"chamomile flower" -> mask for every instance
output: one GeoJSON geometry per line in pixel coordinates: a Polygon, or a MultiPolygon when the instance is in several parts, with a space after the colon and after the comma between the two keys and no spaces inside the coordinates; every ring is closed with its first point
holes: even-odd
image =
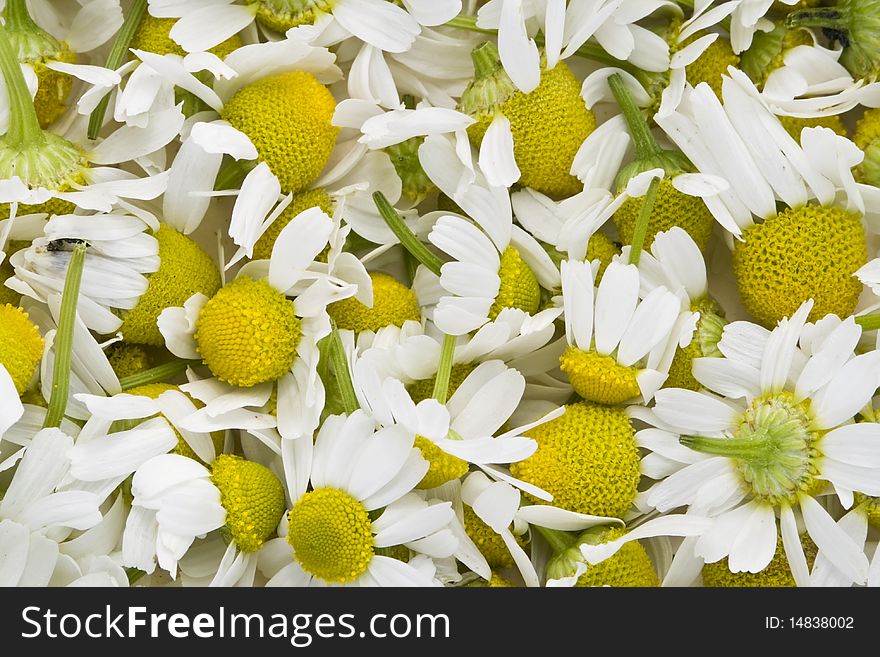
{"type": "Polygon", "coordinates": [[[795,508],[799,508],[811,539],[836,567],[860,583],[866,580],[868,562],[860,548],[851,540],[816,499],[830,482],[845,505],[851,503],[853,490],[873,495],[879,484],[871,469],[878,445],[873,424],[849,424],[853,416],[869,401],[877,386],[877,351],[853,357],[853,351],[861,332],[852,319],[842,322],[835,318],[816,325],[816,331],[804,331],[812,303],[807,303],[770,333],[757,333],[746,325],[729,325],[719,347],[726,358],[698,359],[693,374],[712,393],[673,389],[658,391],[653,412],[665,427],[681,435],[679,440],[694,456],[683,455],[686,465],[651,488],[645,502],[662,511],[685,505],[717,520],[693,545],[694,554],[711,563],[728,556],[731,572],[759,572],[771,562],[777,547],[777,513],[785,552],[796,583],[804,586],[810,581],[803,550],[796,528],[795,508]]]}
{"type": "MultiPolygon", "coordinates": [[[[201,359],[216,379],[240,388],[238,408],[254,404],[252,387],[267,383],[277,384],[278,426],[282,436],[295,437],[311,433],[317,426],[323,401],[323,388],[317,375],[319,355],[317,342],[331,331],[326,310],[328,303],[356,294],[357,287],[313,270],[314,259],[324,248],[334,228],[334,222],[318,208],[311,208],[287,225],[278,236],[269,261],[254,261],[240,271],[238,277],[228,283],[209,299],[203,294],[194,295],[182,307],[164,309],[159,318],[159,326],[169,350],[181,357],[201,359]],[[261,317],[261,322],[253,323],[252,317],[261,317]]],[[[267,386],[261,404],[268,400],[271,388],[267,386]]]]}
{"type": "Polygon", "coordinates": [[[193,240],[154,219],[149,226],[138,216],[116,213],[99,215],[56,215],[46,224],[43,237],[36,239],[30,247],[16,253],[12,259],[17,278],[10,282],[19,292],[43,301],[51,294],[61,292],[70,255],[70,245],[85,241],[88,246],[78,313],[88,328],[104,335],[119,331],[127,342],[151,345],[164,344],[157,323],[159,315],[164,309],[180,305],[195,293],[211,295],[221,286],[219,272],[209,256],[193,240]]]}
{"type": "Polygon", "coordinates": [[[210,470],[193,459],[177,454],[163,454],[149,459],[138,468],[132,480],[132,509],[127,519],[123,540],[123,562],[151,574],[157,565],[175,577],[178,563],[196,538],[222,528],[230,539],[232,550],[243,555],[242,559],[250,560],[274,533],[285,509],[285,496],[282,484],[273,472],[261,464],[228,454],[220,455],[211,463],[210,470]]]}
{"type": "Polygon", "coordinates": [[[431,586],[431,578],[395,556],[398,546],[439,556],[452,555],[458,543],[448,526],[454,517],[450,502],[430,503],[411,491],[427,472],[429,465],[413,445],[414,435],[399,425],[375,431],[375,421],[366,413],[359,410],[347,416],[329,416],[313,442],[309,439],[288,442],[284,457],[288,491],[292,504],[286,515],[286,536],[268,542],[260,554],[260,569],[269,579],[268,586],[431,586]]]}
{"type": "Polygon", "coordinates": [[[240,4],[224,0],[210,0],[195,6],[183,0],[150,0],[149,9],[152,16],[181,18],[171,30],[171,37],[188,51],[206,50],[240,31],[255,21],[265,28],[282,33],[302,25],[313,25],[320,31],[342,32],[343,37],[352,35],[377,48],[390,52],[407,51],[420,31],[420,25],[440,25],[457,15],[461,8],[461,0],[405,0],[402,7],[379,0],[339,0],[332,2],[321,0],[248,0],[240,4]]]}
{"type": "Polygon", "coordinates": [[[594,282],[596,272],[590,263],[569,260],[562,263],[562,288],[565,310],[566,337],[569,346],[560,358],[560,367],[567,375],[575,392],[588,401],[604,404],[618,404],[637,399],[649,400],[665,380],[676,346],[687,340],[694,326],[679,315],[690,315],[690,310],[682,310],[680,301],[676,294],[661,285],[654,288],[640,301],[640,275],[637,267],[618,258],[609,265],[597,289],[594,282]]]}

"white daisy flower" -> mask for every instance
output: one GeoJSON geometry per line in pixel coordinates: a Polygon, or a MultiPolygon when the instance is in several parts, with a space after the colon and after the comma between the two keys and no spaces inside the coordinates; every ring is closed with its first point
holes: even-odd
{"type": "Polygon", "coordinates": [[[48,428],[38,432],[26,447],[0,505],[0,550],[5,556],[0,562],[0,580],[7,586],[19,585],[46,586],[49,582],[59,555],[59,544],[49,530],[63,528],[85,530],[97,525],[102,520],[97,495],[81,491],[57,491],[67,475],[70,465],[68,453],[73,443],[72,438],[58,429],[48,428]]]}
{"type": "Polygon", "coordinates": [[[255,21],[265,28],[283,32],[301,25],[313,24],[322,31],[331,30],[354,36],[379,49],[391,52],[404,52],[410,48],[422,25],[441,25],[457,15],[461,9],[461,0],[404,0],[404,8],[379,0],[340,0],[331,4],[320,0],[291,1],[287,0],[262,0],[238,4],[230,0],[209,0],[194,6],[184,0],[149,0],[149,10],[152,16],[180,18],[171,31],[171,37],[187,51],[206,50],[242,30],[255,21]]]}
{"type": "Polygon", "coordinates": [[[282,526],[287,536],[269,541],[260,554],[260,570],[268,577],[270,586],[431,586],[431,579],[408,563],[384,554],[386,550],[400,546],[435,556],[449,556],[456,551],[457,541],[449,527],[454,515],[450,502],[431,503],[411,492],[428,470],[429,464],[413,446],[414,435],[399,425],[375,431],[375,420],[360,409],[348,416],[329,416],[314,440],[285,441],[284,462],[288,491],[292,505],[282,526]]]}
{"type": "Polygon", "coordinates": [[[624,262],[619,256],[608,266],[597,289],[594,282],[595,272],[590,263],[567,260],[562,263],[562,288],[565,311],[566,336],[569,346],[560,359],[560,367],[567,375],[575,391],[586,400],[604,404],[617,404],[638,398],[649,401],[664,382],[676,347],[683,341],[688,341],[693,329],[693,321],[679,321],[682,314],[691,315],[689,310],[683,310],[678,296],[663,286],[657,286],[640,301],[639,294],[641,285],[638,267],[624,262]]]}
{"type": "Polygon", "coordinates": [[[681,434],[680,443],[694,452],[696,460],[684,454],[687,465],[651,488],[645,501],[662,512],[682,505],[717,519],[714,525],[694,543],[695,554],[710,563],[728,557],[731,572],[759,572],[769,563],[777,547],[777,516],[779,512],[784,549],[796,583],[807,586],[810,577],[796,527],[794,508],[799,507],[810,538],[836,567],[859,583],[866,580],[868,563],[864,554],[815,499],[829,482],[846,507],[851,506],[854,491],[876,496],[880,485],[872,469],[880,447],[873,424],[849,424],[856,413],[868,403],[877,387],[877,351],[853,357],[853,351],[861,332],[852,319],[823,324],[820,332],[807,333],[805,351],[798,347],[812,303],[808,302],[791,318],[766,335],[737,323],[728,326],[719,348],[726,358],[697,359],[693,374],[710,392],[669,389],[658,391],[653,412],[665,428],[681,434]]]}
{"type": "MultiPolygon", "coordinates": [[[[242,268],[237,278],[222,288],[210,299],[201,294],[193,295],[182,307],[166,308],[159,317],[158,324],[169,351],[182,358],[202,359],[216,379],[239,388],[225,396],[222,406],[225,412],[266,403],[273,388],[277,383],[277,422],[280,435],[292,438],[308,435],[317,427],[324,402],[324,390],[317,373],[319,354],[317,342],[331,331],[326,309],[328,303],[355,295],[359,288],[326,274],[326,266],[314,263],[334,229],[334,221],[317,207],[303,213],[283,228],[273,247],[271,260],[254,261],[242,268]],[[249,318],[253,312],[267,319],[264,325],[254,327],[249,318]]],[[[194,421],[190,428],[204,431],[207,427],[194,421]]],[[[202,413],[201,420],[215,411],[202,413]]]]}

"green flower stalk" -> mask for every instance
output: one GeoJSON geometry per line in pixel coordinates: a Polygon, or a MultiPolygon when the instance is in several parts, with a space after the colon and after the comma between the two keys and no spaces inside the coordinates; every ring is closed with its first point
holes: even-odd
{"type": "Polygon", "coordinates": [[[835,6],[810,8],[789,13],[786,22],[787,27],[810,27],[821,28],[826,36],[843,47],[843,51],[840,61],[855,78],[868,80],[872,82],[880,79],[880,0],[840,0],[835,6]]]}

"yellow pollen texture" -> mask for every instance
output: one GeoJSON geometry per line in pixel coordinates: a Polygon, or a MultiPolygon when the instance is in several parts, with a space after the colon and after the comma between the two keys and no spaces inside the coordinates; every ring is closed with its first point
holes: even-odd
{"type": "MultiPolygon", "coordinates": [[[[677,226],[682,228],[690,235],[701,250],[705,250],[711,237],[714,225],[714,219],[702,199],[682,193],[675,188],[670,180],[664,178],[660,181],[656,199],[650,218],[643,248],[650,249],[655,237],[658,232],[666,231],[677,226]]],[[[623,244],[632,244],[636,224],[642,208],[644,198],[628,198],[612,217],[618,231],[623,244]]]]}
{"type": "Polygon", "coordinates": [[[835,116],[811,118],[802,118],[783,116],[778,117],[781,123],[788,133],[800,144],[801,133],[804,128],[820,127],[829,128],[838,135],[844,137],[848,137],[848,132],[839,114],[835,116]]]}
{"type": "MultiPolygon", "coordinates": [[[[158,18],[145,13],[131,41],[130,48],[162,55],[171,54],[183,57],[188,53],[170,37],[170,31],[178,19],[174,18],[158,18]]],[[[242,45],[240,37],[234,35],[218,44],[207,51],[222,59],[242,45]]]]}
{"type": "Polygon", "coordinates": [[[469,471],[469,464],[464,460],[446,453],[430,440],[417,434],[414,445],[421,451],[423,457],[429,462],[429,469],[416,488],[423,489],[432,489],[464,476],[469,471]]]}
{"type": "Polygon", "coordinates": [[[639,396],[641,392],[637,380],[637,370],[619,364],[612,356],[599,354],[595,350],[585,351],[570,345],[560,358],[560,368],[567,376],[576,393],[588,401],[611,405],[620,404],[639,396]]]}
{"type": "Polygon", "coordinates": [[[30,321],[28,314],[19,307],[7,304],[0,307],[0,363],[4,366],[11,378],[20,396],[26,390],[32,378],[43,353],[43,340],[36,325],[30,321]]]}
{"type": "MultiPolygon", "coordinates": [[[[471,363],[461,363],[453,365],[450,375],[447,398],[451,398],[454,393],[467,377],[477,366],[471,363]]],[[[407,386],[407,389],[413,401],[417,403],[432,397],[436,376],[426,379],[417,381],[407,386]]]]}
{"type": "MultiPolygon", "coordinates": [[[[581,84],[565,63],[559,62],[553,70],[543,70],[539,86],[528,95],[517,91],[496,109],[510,120],[514,143],[514,156],[522,174],[519,183],[556,198],[565,198],[582,191],[583,184],[569,173],[576,153],[586,138],[596,127],[595,118],[580,96],[581,84]]],[[[478,146],[494,118],[494,112],[476,116],[477,122],[467,129],[473,143],[478,146]]]]}
{"type": "MultiPolygon", "coordinates": [[[[659,587],[660,582],[646,551],[639,541],[631,541],[626,543],[611,557],[595,565],[587,565],[587,571],[577,580],[576,587],[659,587]]],[[[626,530],[618,527],[609,531],[602,542],[609,542],[625,534],[626,530]]]]}
{"type": "Polygon", "coordinates": [[[604,273],[613,258],[621,253],[620,247],[607,236],[603,233],[597,232],[590,237],[588,244],[585,261],[590,262],[599,259],[600,263],[596,279],[597,286],[601,280],[604,273]]]}
{"type": "Polygon", "coordinates": [[[810,205],[797,209],[786,209],[775,217],[746,229],[743,241],[736,241],[733,256],[733,265],[738,287],[744,306],[763,325],[773,328],[783,317],[790,317],[805,300],[814,299],[814,306],[808,319],[813,321],[832,313],[844,318],[854,311],[863,285],[853,275],[867,260],[865,233],[859,217],[841,208],[810,205]]]}
{"type": "Polygon", "coordinates": [[[345,583],[354,581],[366,571],[374,555],[374,550],[371,520],[366,510],[360,502],[342,490],[326,487],[307,492],[288,513],[289,526],[287,540],[293,548],[295,557],[305,571],[329,583],[345,583]]]}
{"type": "Polygon", "coordinates": [[[631,507],[635,498],[640,477],[640,458],[633,427],[624,409],[581,402],[568,405],[564,415],[525,433],[538,442],[538,450],[527,459],[510,465],[511,472],[516,477],[538,486],[554,496],[554,505],[575,512],[612,517],[622,517],[631,507]]]}
{"type": "Polygon", "coordinates": [[[115,343],[109,347],[106,353],[111,366],[116,374],[118,378],[123,378],[146,371],[152,367],[152,358],[150,354],[144,347],[140,345],[121,343],[115,343]]]}
{"type": "Polygon", "coordinates": [[[494,320],[504,308],[515,308],[520,309],[530,314],[534,314],[538,310],[541,299],[541,291],[535,275],[514,247],[508,246],[501,255],[499,273],[500,282],[499,292],[489,312],[489,318],[494,320]]]}
{"type": "Polygon", "coordinates": [[[246,277],[239,277],[219,290],[204,306],[197,319],[195,339],[204,362],[218,378],[233,385],[247,387],[278,379],[289,370],[296,356],[296,348],[301,336],[301,322],[295,315],[293,303],[282,294],[270,286],[267,280],[255,281],[246,277]]]}
{"type": "Polygon", "coordinates": [[[373,307],[368,307],[353,297],[332,303],[327,308],[329,316],[335,320],[339,328],[351,330],[357,333],[364,331],[376,331],[387,326],[401,326],[408,320],[421,321],[421,313],[419,304],[414,292],[391,276],[381,272],[370,272],[373,289],[373,307]]]}
{"type": "Polygon", "coordinates": [[[30,246],[30,242],[22,240],[10,240],[3,249],[6,256],[0,264],[0,306],[7,304],[18,306],[22,295],[15,291],[5,285],[5,281],[14,276],[14,267],[10,264],[10,259],[13,254],[22,249],[30,246]]]}
{"type": "Polygon", "coordinates": [[[253,259],[269,259],[275,243],[283,228],[302,212],[313,207],[318,207],[327,214],[332,214],[332,200],[324,187],[307,190],[293,196],[292,201],[267,229],[254,245],[253,259]]]}
{"type": "MultiPolygon", "coordinates": [[[[469,505],[464,505],[463,524],[466,532],[485,558],[491,568],[508,568],[514,566],[514,560],[501,536],[479,518],[469,505]]],[[[517,542],[524,548],[528,545],[522,536],[515,535],[517,542]]]]}
{"type": "MultiPolygon", "coordinates": [[[[740,58],[733,51],[729,41],[723,37],[719,37],[702,53],[698,59],[685,67],[687,81],[694,87],[703,82],[707,83],[719,98],[721,97],[722,75],[726,74],[729,66],[739,66],[740,58]]],[[[682,43],[681,48],[704,35],[703,33],[697,33],[682,43]]]]}
{"type": "Polygon", "coordinates": [[[308,187],[318,176],[330,157],[340,129],[330,124],[335,110],[335,101],[329,90],[310,74],[300,71],[293,71],[259,80],[238,90],[223,108],[222,116],[236,128],[247,135],[257,149],[260,159],[266,162],[279,181],[284,192],[296,193],[308,187]]]}
{"type": "Polygon", "coordinates": [[[165,225],[161,225],[155,236],[159,244],[160,268],[148,276],[148,287],[134,308],[124,313],[121,331],[127,342],[157,346],[164,346],[164,339],[158,329],[157,321],[160,313],[166,308],[181,306],[195,293],[201,293],[209,297],[213,296],[220,287],[220,275],[217,267],[208,255],[191,239],[165,225]]]}
{"type": "MultiPolygon", "coordinates": [[[[717,562],[704,564],[702,571],[702,579],[704,587],[755,587],[760,588],[783,587],[795,587],[796,583],[791,573],[789,563],[786,557],[781,539],[778,537],[776,550],[770,563],[761,571],[757,573],[750,573],[746,572],[734,573],[730,571],[728,559],[724,558],[717,562]]],[[[809,567],[812,568],[818,550],[815,544],[808,536],[804,535],[801,540],[809,567]]]]}
{"type": "MultiPolygon", "coordinates": [[[[73,79],[70,75],[49,68],[44,60],[38,60],[31,63],[38,82],[37,92],[34,98],[34,107],[41,127],[46,128],[56,121],[67,109],[67,100],[73,84],[73,79]]],[[[77,63],[77,56],[65,43],[61,42],[61,49],[52,55],[51,60],[59,62],[73,64],[77,63]]]]}
{"type": "Polygon", "coordinates": [[[236,546],[245,553],[256,552],[276,530],[286,508],[284,489],[279,479],[265,466],[233,455],[221,454],[215,460],[212,466],[212,480],[221,493],[221,503],[227,513],[226,525],[236,546]]]}

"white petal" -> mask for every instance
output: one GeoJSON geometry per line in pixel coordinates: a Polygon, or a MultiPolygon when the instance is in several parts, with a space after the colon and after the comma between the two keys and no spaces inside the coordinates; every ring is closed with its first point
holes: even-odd
{"type": "Polygon", "coordinates": [[[412,17],[399,7],[380,0],[358,0],[354,2],[349,0],[337,4],[333,10],[333,15],[340,25],[355,36],[375,47],[388,52],[398,53],[409,50],[420,30],[418,23],[412,17]]]}
{"type": "Polygon", "coordinates": [[[674,427],[681,428],[682,432],[719,432],[732,427],[738,415],[737,411],[722,401],[698,392],[682,389],[664,389],[657,392],[655,396],[656,403],[655,410],[656,415],[664,422],[674,427]]]}
{"type": "Polygon", "coordinates": [[[863,551],[837,524],[820,504],[810,496],[802,495],[800,501],[803,517],[808,533],[822,553],[842,572],[854,582],[860,584],[864,583],[867,579],[868,561],[863,551]]]}
{"type": "Polygon", "coordinates": [[[545,505],[529,505],[521,508],[517,513],[517,517],[531,524],[563,531],[581,531],[597,525],[622,525],[622,521],[616,518],[610,518],[590,515],[573,512],[553,506],[545,505]]]}
{"type": "Polygon", "coordinates": [[[620,341],[629,326],[638,302],[639,290],[639,273],[636,265],[629,265],[619,261],[613,261],[609,265],[599,285],[596,296],[595,319],[595,342],[598,353],[606,355],[610,354],[617,348],[620,341]]]}
{"type": "Polygon", "coordinates": [[[506,0],[503,5],[500,17],[498,50],[505,70],[519,90],[526,94],[530,93],[539,85],[541,76],[540,63],[540,55],[535,41],[529,38],[526,29],[523,13],[522,0],[506,0]]]}
{"type": "Polygon", "coordinates": [[[306,210],[298,215],[282,229],[273,247],[269,271],[269,282],[275,289],[284,292],[292,286],[326,245],[333,228],[333,220],[319,208],[315,207],[306,210]]]}
{"type": "Polygon", "coordinates": [[[188,12],[179,20],[175,22],[169,34],[170,38],[177,42],[187,52],[206,51],[234,35],[249,25],[254,19],[257,7],[228,4],[215,4],[188,12]]]}
{"type": "Polygon", "coordinates": [[[514,143],[509,119],[499,112],[495,117],[486,132],[480,145],[479,164],[490,186],[505,187],[510,187],[520,179],[521,173],[514,157],[514,143]]]}
{"type": "Polygon", "coordinates": [[[175,107],[155,113],[151,118],[148,126],[144,128],[125,126],[118,129],[93,149],[89,155],[89,159],[96,164],[115,164],[132,160],[153,152],[165,146],[178,135],[183,125],[185,118],[179,108],[175,107]]]}
{"type": "Polygon", "coordinates": [[[850,419],[869,402],[880,382],[877,371],[880,366],[880,352],[874,351],[853,358],[842,367],[827,386],[818,392],[814,397],[811,408],[821,428],[830,428],[841,424],[850,419]]]}

